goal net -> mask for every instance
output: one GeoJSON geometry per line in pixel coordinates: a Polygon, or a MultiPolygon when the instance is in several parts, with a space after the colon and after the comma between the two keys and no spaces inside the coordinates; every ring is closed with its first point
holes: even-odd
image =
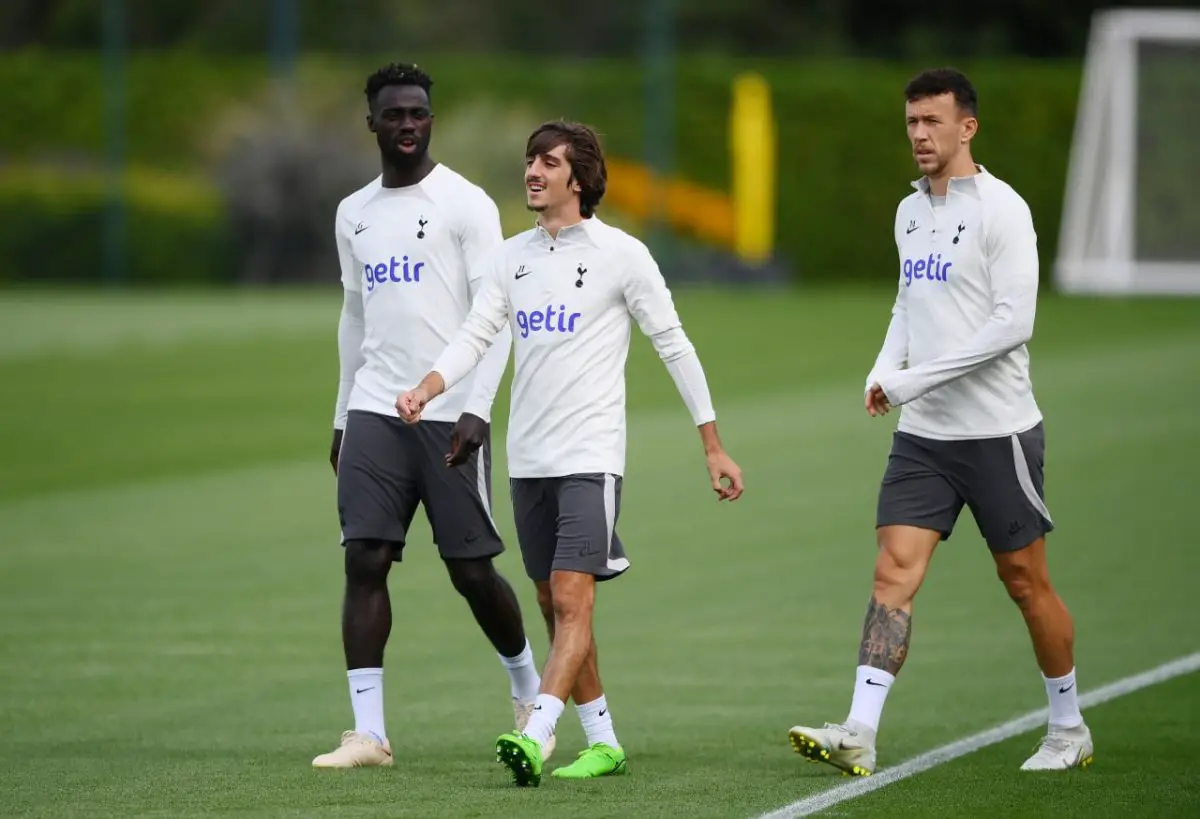
{"type": "Polygon", "coordinates": [[[1099,13],[1093,18],[1072,144],[1055,273],[1056,288],[1067,293],[1117,294],[1200,295],[1200,10],[1120,10],[1099,13]]]}

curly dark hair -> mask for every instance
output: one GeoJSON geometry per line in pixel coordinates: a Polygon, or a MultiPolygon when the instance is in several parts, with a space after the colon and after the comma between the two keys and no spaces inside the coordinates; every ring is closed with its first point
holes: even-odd
{"type": "Polygon", "coordinates": [[[369,105],[373,105],[379,92],[384,88],[391,85],[411,85],[420,86],[429,97],[433,83],[430,76],[415,64],[396,63],[394,62],[380,68],[367,78],[365,92],[369,105]]]}

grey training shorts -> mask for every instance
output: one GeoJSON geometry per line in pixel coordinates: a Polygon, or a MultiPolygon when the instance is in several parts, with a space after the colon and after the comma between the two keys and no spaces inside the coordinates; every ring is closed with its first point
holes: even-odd
{"type": "MultiPolygon", "coordinates": [[[[462,466],[449,467],[445,464],[454,423],[425,420],[411,426],[399,418],[352,409],[348,414],[340,455],[337,486],[337,501],[343,544],[352,540],[383,540],[403,545],[418,505],[423,506],[432,529],[434,541],[442,558],[468,559],[498,555],[505,549],[491,514],[490,441],[485,442],[462,466]]],[[[396,549],[395,560],[400,560],[402,549],[396,549]]]]}
{"type": "Polygon", "coordinates": [[[577,474],[561,477],[537,478],[511,478],[510,483],[516,530],[527,574],[534,581],[548,581],[552,571],[561,570],[591,574],[599,581],[619,576],[630,566],[616,530],[619,513],[622,477],[609,474],[577,474]]]}
{"type": "Polygon", "coordinates": [[[896,431],[878,498],[877,525],[909,525],[940,531],[944,540],[949,538],[964,505],[970,510],[991,552],[1006,552],[1020,550],[1054,529],[1044,498],[1043,482],[1045,443],[1043,424],[1039,423],[1027,431],[1003,437],[965,440],[935,440],[896,431]]]}

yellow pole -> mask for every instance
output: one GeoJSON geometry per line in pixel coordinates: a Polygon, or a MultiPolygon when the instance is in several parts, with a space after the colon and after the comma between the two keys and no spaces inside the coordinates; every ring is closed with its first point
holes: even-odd
{"type": "Polygon", "coordinates": [[[735,251],[742,260],[751,263],[761,263],[770,259],[773,252],[775,228],[776,164],[776,126],[772,112],[770,87],[762,76],[751,71],[737,76],[733,81],[730,121],[730,141],[735,229],[735,251]]]}

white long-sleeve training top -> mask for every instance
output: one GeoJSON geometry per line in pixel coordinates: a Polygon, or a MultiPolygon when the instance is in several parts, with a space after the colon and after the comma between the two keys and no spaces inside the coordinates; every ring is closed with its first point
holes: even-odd
{"type": "Polygon", "coordinates": [[[587,473],[624,474],[626,452],[625,369],[633,322],[650,338],[676,384],[696,426],[716,420],[706,378],[694,348],[683,329],[670,292],[654,259],[642,241],[593,217],[559,230],[555,238],[539,226],[506,240],[460,333],[432,367],[451,388],[476,366],[494,335],[506,324],[512,328],[514,367],[507,450],[511,478],[555,477],[587,473]]]}
{"type": "MultiPolygon", "coordinates": [[[[498,208],[483,190],[441,163],[417,184],[401,188],[383,188],[380,177],[344,199],[337,208],[335,233],[345,297],[339,326],[340,380],[334,415],[334,428],[344,429],[348,409],[364,410],[395,417],[396,396],[417,385],[462,324],[504,240],[498,208]]],[[[507,327],[501,327],[478,371],[451,390],[425,416],[428,420],[454,422],[465,411],[487,420],[509,356],[511,341],[507,327]]]]}
{"type": "Polygon", "coordinates": [[[1037,239],[1029,206],[1012,187],[977,165],[978,174],[950,180],[946,197],[932,197],[925,178],[912,183],[917,190],[901,201],[896,211],[895,238],[899,256],[899,286],[885,340],[865,385],[880,384],[892,405],[902,407],[897,430],[932,439],[969,439],[1006,436],[1029,429],[1043,419],[1032,389],[1028,343],[1033,333],[1039,278],[1037,239]]]}

